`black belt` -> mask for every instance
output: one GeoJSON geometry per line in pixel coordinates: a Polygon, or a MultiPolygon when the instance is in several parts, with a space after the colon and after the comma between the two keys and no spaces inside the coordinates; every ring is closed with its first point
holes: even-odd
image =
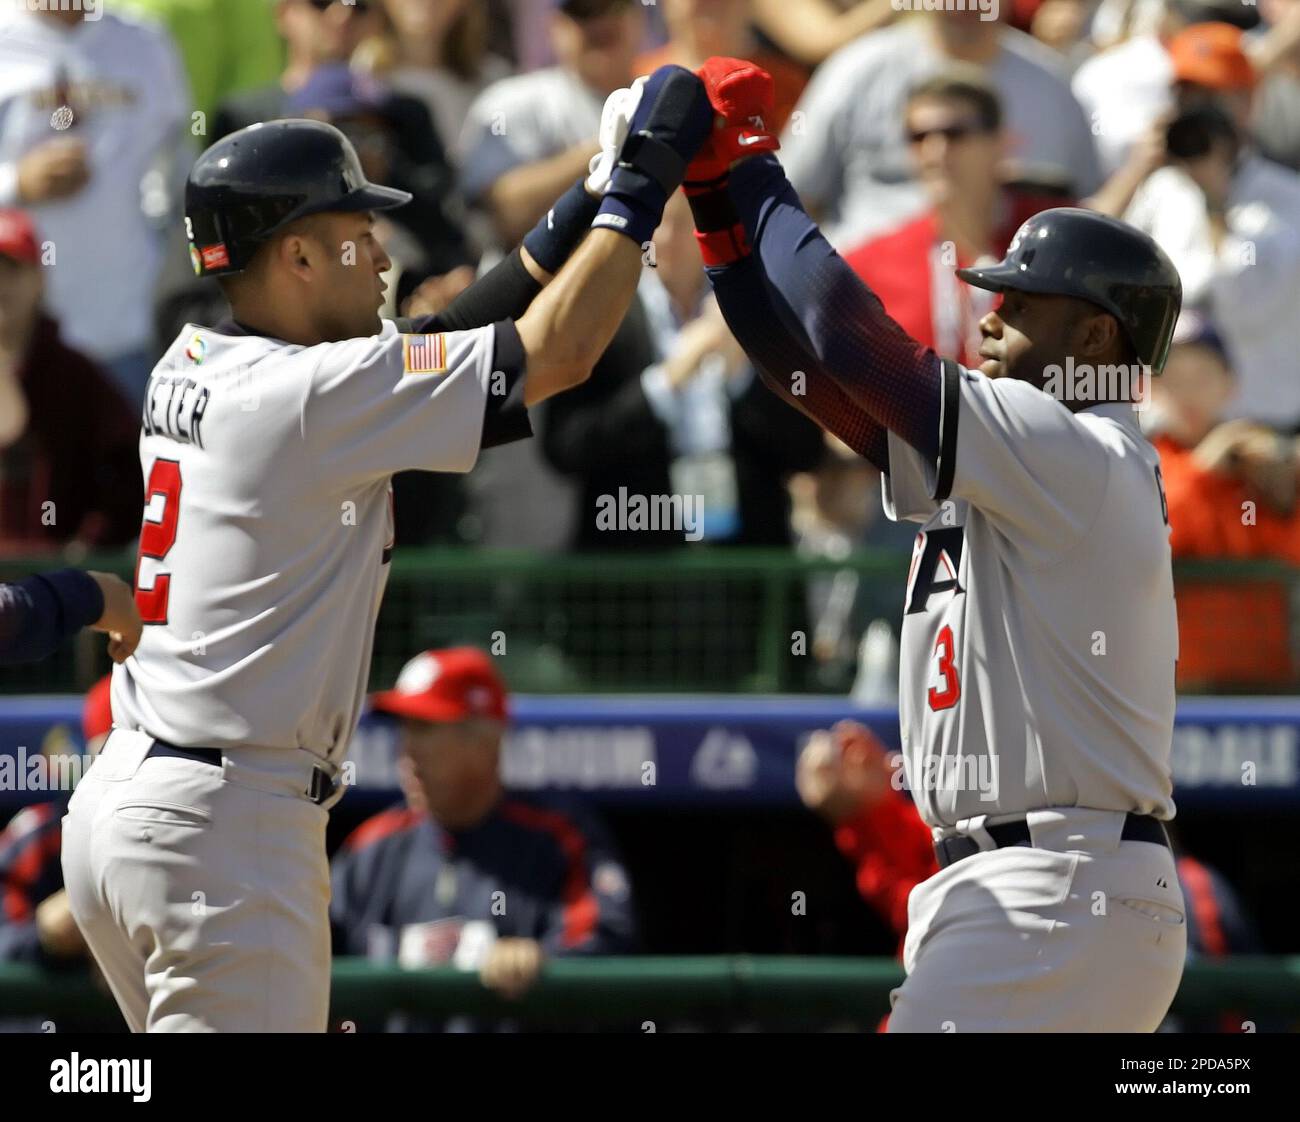
{"type": "MultiPolygon", "coordinates": [[[[1126,816],[1120,840],[1129,841],[1143,841],[1171,848],[1163,823],[1154,817],[1130,812],[1126,816]]],[[[965,835],[956,835],[935,842],[935,853],[940,869],[982,851],[976,838],[965,835]]],[[[1016,846],[1033,847],[1028,821],[1021,819],[988,826],[984,830],[997,848],[1016,846]]]]}
{"type": "MultiPolygon", "coordinates": [[[[218,748],[182,747],[156,738],[147,755],[157,757],[172,757],[192,760],[220,768],[223,766],[223,752],[218,748]]],[[[307,794],[311,801],[317,804],[321,804],[333,795],[337,788],[336,783],[325,769],[316,766],[313,770],[310,786],[307,794]]]]}

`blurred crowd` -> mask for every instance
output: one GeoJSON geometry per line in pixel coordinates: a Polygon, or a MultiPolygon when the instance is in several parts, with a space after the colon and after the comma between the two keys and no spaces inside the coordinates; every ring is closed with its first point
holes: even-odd
{"type": "MultiPolygon", "coordinates": [[[[588,166],[605,95],[665,61],[693,67],[717,53],[754,59],[774,75],[785,167],[806,205],[897,321],[941,354],[972,360],[991,294],[966,287],[953,270],[1003,254],[1018,224],[1045,207],[1081,204],[1127,219],[1159,240],[1182,273],[1185,314],[1166,374],[1156,382],[1144,421],[1161,451],[1175,556],[1300,560],[1300,445],[1300,0],[982,0],[933,11],[895,0],[200,0],[111,0],[96,21],[75,11],[0,9],[0,553],[129,546],[138,531],[140,483],[135,447],[139,406],[152,364],[185,324],[213,324],[226,313],[219,288],[190,275],[183,221],[183,179],[196,153],[223,135],[257,121],[293,115],[331,121],[353,140],[369,177],[412,192],[413,203],[380,218],[380,236],[393,260],[388,315],[434,313],[512,246],[588,166]]],[[[635,305],[586,386],[551,401],[534,421],[538,439],[491,451],[467,478],[410,472],[395,481],[398,545],[461,544],[602,551],[684,547],[684,531],[608,531],[597,522],[598,495],[702,494],[706,516],[699,535],[707,545],[760,545],[837,558],[864,544],[906,548],[912,533],[884,522],[874,470],[764,392],[719,316],[702,273],[685,206],[669,206],[635,305]]],[[[847,573],[813,583],[808,606],[818,659],[852,665],[875,606],[847,573]]],[[[1249,612],[1279,619],[1268,662],[1291,667],[1278,590],[1257,585],[1249,612]]],[[[1190,642],[1194,671],[1211,680],[1242,645],[1219,636],[1201,666],[1190,642]]],[[[1199,607],[1230,618],[1239,592],[1206,586],[1199,607]]]]}

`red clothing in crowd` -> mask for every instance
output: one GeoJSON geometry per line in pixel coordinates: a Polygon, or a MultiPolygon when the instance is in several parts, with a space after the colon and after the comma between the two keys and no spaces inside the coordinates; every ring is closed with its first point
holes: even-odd
{"type": "Polygon", "coordinates": [[[115,546],[130,542],[140,530],[143,490],[138,449],[140,422],[109,380],[93,362],[61,341],[56,322],[42,315],[17,377],[30,409],[27,430],[14,444],[0,450],[0,549],[11,551],[48,549],[73,540],[92,546],[115,546]]]}
{"type": "MultiPolygon", "coordinates": [[[[1176,601],[1179,627],[1178,685],[1187,688],[1206,684],[1280,687],[1294,681],[1296,673],[1289,636],[1290,611],[1287,586],[1281,581],[1229,582],[1185,574],[1180,579],[1176,601]]],[[[1171,548],[1176,559],[1273,558],[1300,565],[1300,511],[1287,515],[1276,513],[1256,501],[1251,509],[1243,504],[1253,501],[1246,486],[1235,478],[1207,471],[1195,463],[1194,450],[1183,446],[1163,434],[1152,439],[1160,456],[1171,530],[1171,548]]]]}
{"type": "Polygon", "coordinates": [[[864,808],[835,830],[836,847],[856,866],[856,882],[860,893],[892,927],[901,943],[908,926],[907,900],[912,888],[938,871],[930,828],[922,821],[910,797],[900,791],[892,791],[873,807],[864,808]]]}
{"type": "MultiPolygon", "coordinates": [[[[933,209],[845,253],[845,261],[876,294],[889,314],[910,336],[941,355],[956,359],[966,365],[978,365],[979,320],[995,304],[995,294],[971,288],[956,278],[955,269],[973,264],[969,259],[957,257],[952,243],[941,238],[938,215],[933,209]]],[[[1004,220],[999,223],[991,251],[1001,258],[1020,224],[1045,209],[1068,204],[1056,198],[1011,191],[1002,192],[1004,220]]]]}

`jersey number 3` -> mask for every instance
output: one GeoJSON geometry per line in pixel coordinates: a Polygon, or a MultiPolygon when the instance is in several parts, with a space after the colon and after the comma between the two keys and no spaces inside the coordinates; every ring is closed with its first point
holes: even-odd
{"type": "Polygon", "coordinates": [[[928,701],[930,708],[934,711],[946,710],[955,705],[960,698],[960,683],[957,668],[954,661],[954,642],[951,627],[946,624],[937,635],[934,653],[938,656],[937,669],[942,678],[941,688],[930,687],[928,691],[928,701]]]}
{"type": "Polygon", "coordinates": [[[177,535],[180,497],[182,485],[180,467],[177,461],[158,459],[153,464],[145,490],[145,508],[141,531],[135,578],[135,601],[145,624],[163,624],[167,622],[170,585],[170,574],[156,569],[150,589],[140,587],[140,570],[143,559],[163,560],[173,545],[177,535]]]}

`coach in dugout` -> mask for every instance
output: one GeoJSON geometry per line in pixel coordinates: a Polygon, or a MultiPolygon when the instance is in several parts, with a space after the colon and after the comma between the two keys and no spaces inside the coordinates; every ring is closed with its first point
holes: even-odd
{"type": "Polygon", "coordinates": [[[478,972],[484,984],[508,999],[519,998],[532,986],[548,956],[628,954],[636,941],[630,885],[620,859],[599,823],[577,808],[505,792],[499,774],[501,746],[508,719],[506,689],[490,657],[476,648],[425,651],[405,665],[394,688],[372,696],[372,709],[399,719],[399,773],[405,803],[374,816],[352,832],[334,859],[332,912],[336,953],[397,962],[407,968],[451,963],[478,972]]]}

